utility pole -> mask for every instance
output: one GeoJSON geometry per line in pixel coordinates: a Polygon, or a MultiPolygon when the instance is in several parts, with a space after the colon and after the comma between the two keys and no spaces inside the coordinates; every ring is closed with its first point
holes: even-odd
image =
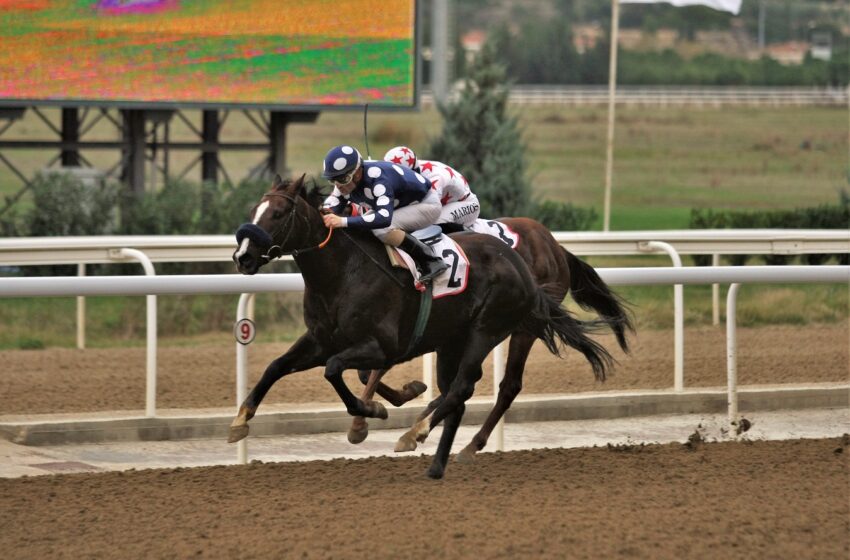
{"type": "Polygon", "coordinates": [[[448,10],[448,0],[432,0],[431,23],[431,63],[430,67],[431,87],[435,100],[440,102],[444,102],[448,89],[448,29],[449,25],[448,10]]]}

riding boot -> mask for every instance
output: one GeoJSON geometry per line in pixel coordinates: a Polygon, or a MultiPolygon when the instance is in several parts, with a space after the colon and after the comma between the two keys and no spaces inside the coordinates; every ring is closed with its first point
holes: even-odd
{"type": "Polygon", "coordinates": [[[456,233],[466,231],[463,225],[451,222],[446,223],[442,223],[438,224],[444,234],[447,235],[452,233],[456,233]]]}
{"type": "Polygon", "coordinates": [[[414,260],[420,275],[419,282],[425,284],[431,281],[449,266],[435,255],[432,248],[410,234],[405,233],[404,239],[398,247],[410,255],[414,260]]]}

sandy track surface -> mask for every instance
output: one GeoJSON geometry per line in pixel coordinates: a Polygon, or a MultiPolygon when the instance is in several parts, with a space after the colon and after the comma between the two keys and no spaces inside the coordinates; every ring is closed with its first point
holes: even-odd
{"type": "MultiPolygon", "coordinates": [[[[145,348],[116,349],[55,349],[0,352],[0,414],[53,413],[144,409],[145,379],[145,348]]],[[[847,323],[831,325],[777,326],[739,329],[739,384],[847,381],[850,376],[849,336],[847,323]]],[[[642,331],[632,339],[633,351],[629,356],[620,352],[611,336],[599,338],[620,362],[606,383],[595,383],[589,366],[577,352],[569,351],[562,360],[548,353],[541,343],[535,345],[524,376],[524,393],[566,393],[586,391],[673,387],[673,331],[642,331]]],[[[158,408],[201,408],[235,405],[235,344],[229,336],[222,336],[222,343],[188,347],[160,347],[158,357],[158,408]]],[[[725,330],[722,326],[685,329],[685,386],[723,386],[726,382],[725,330]]],[[[338,402],[338,398],[318,368],[286,377],[272,388],[265,402],[338,402]]],[[[287,349],[288,344],[257,344],[249,346],[249,382],[252,387],[268,363],[287,349]]],[[[421,359],[396,367],[385,379],[396,387],[411,379],[421,379],[421,359]]],[[[476,394],[492,393],[492,367],[488,359],[484,377],[476,388],[476,394]]],[[[353,372],[345,374],[350,387],[359,392],[359,384],[353,372]]]]}
{"type": "Polygon", "coordinates": [[[471,465],[450,464],[445,480],[433,481],[423,475],[431,457],[370,459],[65,475],[0,480],[0,549],[5,559],[62,558],[604,558],[616,557],[677,558],[747,557],[756,558],[847,558],[850,553],[850,491],[847,487],[849,450],[845,439],[711,443],[689,447],[679,444],[613,448],[566,449],[483,454],[471,465]]]}

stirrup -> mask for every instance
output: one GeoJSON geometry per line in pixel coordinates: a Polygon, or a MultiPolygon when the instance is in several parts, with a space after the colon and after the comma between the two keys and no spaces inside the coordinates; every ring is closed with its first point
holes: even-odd
{"type": "Polygon", "coordinates": [[[433,281],[437,277],[444,271],[449,268],[448,264],[441,260],[436,261],[431,261],[432,265],[428,267],[431,271],[425,272],[420,271],[420,277],[418,281],[423,284],[426,284],[433,281]]]}

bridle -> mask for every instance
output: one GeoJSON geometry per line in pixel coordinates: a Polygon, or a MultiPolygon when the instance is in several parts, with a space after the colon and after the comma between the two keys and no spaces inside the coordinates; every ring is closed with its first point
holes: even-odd
{"type": "MultiPolygon", "coordinates": [[[[247,237],[265,249],[266,253],[260,256],[264,264],[288,254],[294,257],[314,250],[323,249],[330,241],[334,228],[329,228],[328,236],[321,243],[301,249],[297,249],[287,252],[282,249],[291,234],[293,229],[290,224],[295,220],[297,198],[290,195],[278,192],[267,192],[264,196],[276,196],[281,197],[291,202],[291,208],[285,218],[270,234],[255,224],[247,223],[240,226],[236,233],[237,244],[241,244],[243,240],[247,237]],[[289,226],[284,239],[278,244],[274,244],[274,238],[286,227],[289,226]]],[[[344,230],[341,230],[343,234],[370,260],[385,274],[399,286],[405,286],[393,273],[380,263],[363,247],[344,230]]],[[[306,219],[302,217],[308,226],[306,219]]]]}
{"type": "MultiPolygon", "coordinates": [[[[290,208],[285,217],[272,232],[268,233],[257,225],[250,223],[244,224],[236,231],[237,243],[241,244],[244,238],[248,237],[257,244],[265,248],[265,254],[259,255],[264,264],[288,254],[296,257],[301,254],[315,250],[324,248],[330,240],[333,232],[333,228],[329,228],[328,236],[323,241],[316,245],[285,252],[282,247],[286,244],[294,229],[293,224],[297,215],[296,210],[297,198],[287,194],[278,192],[266,192],[263,198],[273,196],[284,198],[291,203],[290,208]],[[285,235],[280,243],[275,243],[275,238],[285,229],[285,235]]],[[[307,219],[303,217],[305,224],[309,226],[307,219]]]]}

